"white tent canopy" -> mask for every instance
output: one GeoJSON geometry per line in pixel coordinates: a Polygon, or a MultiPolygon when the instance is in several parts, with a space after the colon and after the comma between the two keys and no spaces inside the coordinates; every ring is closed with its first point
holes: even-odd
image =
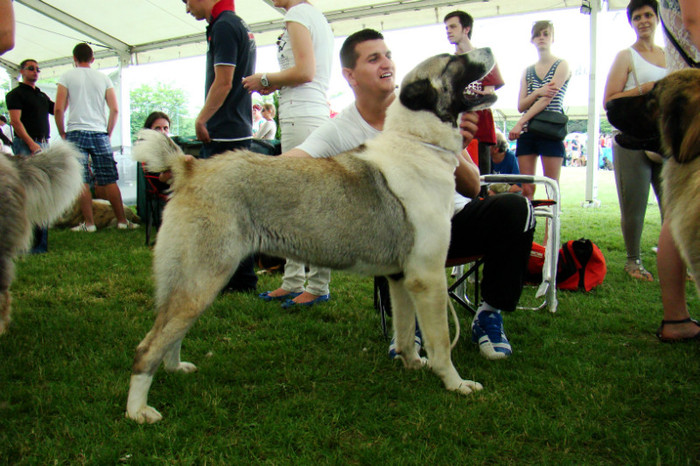
{"type": "MultiPolygon", "coordinates": [[[[204,30],[207,22],[197,21],[185,14],[185,6],[180,0],[36,0],[14,0],[17,28],[15,49],[0,57],[0,65],[14,73],[22,59],[33,57],[41,63],[44,79],[59,75],[72,64],[71,50],[76,43],[85,41],[93,45],[98,60],[97,67],[108,68],[149,63],[201,55],[205,52],[204,30]]],[[[457,2],[449,0],[313,0],[313,4],[324,12],[337,37],[345,36],[362,28],[369,27],[382,31],[441,23],[445,14],[458,8],[467,11],[476,18],[483,18],[580,7],[582,0],[472,0],[457,2]]],[[[272,0],[235,0],[237,13],[247,22],[255,34],[258,46],[273,44],[282,28],[283,11],[272,6],[272,0]]],[[[628,2],[624,0],[609,0],[609,9],[624,8],[628,2]]]]}
{"type": "MultiPolygon", "coordinates": [[[[15,0],[16,46],[0,58],[0,65],[12,75],[17,75],[19,64],[25,58],[34,58],[42,65],[42,79],[58,77],[72,65],[71,51],[77,42],[89,42],[95,51],[97,68],[116,68],[120,71],[113,79],[121,94],[121,108],[129,108],[128,94],[121,88],[121,70],[129,66],[203,55],[206,51],[205,34],[206,22],[194,20],[186,14],[183,0],[27,0],[15,0]]],[[[591,44],[588,133],[597,136],[599,126],[600,100],[595,94],[596,84],[597,15],[603,1],[608,4],[608,10],[625,8],[629,0],[470,0],[458,2],[446,0],[313,0],[313,4],[322,11],[329,21],[337,38],[367,27],[385,31],[441,23],[445,14],[456,9],[467,11],[476,19],[582,7],[582,3],[591,10],[591,44]]],[[[283,11],[274,7],[272,0],[235,0],[236,12],[248,23],[255,35],[258,46],[273,44],[283,27],[283,11]]],[[[596,195],[597,137],[588,138],[589,169],[587,178],[586,203],[594,202],[596,195]]],[[[128,145],[128,112],[122,112],[119,134],[123,144],[128,145]]]]}

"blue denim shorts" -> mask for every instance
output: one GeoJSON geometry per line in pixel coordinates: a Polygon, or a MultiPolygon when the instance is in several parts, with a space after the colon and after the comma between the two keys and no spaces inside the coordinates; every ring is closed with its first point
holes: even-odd
{"type": "Polygon", "coordinates": [[[526,132],[521,133],[517,141],[516,152],[516,156],[527,155],[539,155],[547,157],[565,157],[565,147],[563,141],[554,141],[536,136],[526,131],[526,132]]]}
{"type": "Polygon", "coordinates": [[[83,179],[84,183],[90,183],[91,179],[90,167],[95,178],[96,184],[101,186],[114,183],[119,179],[118,173],[111,146],[110,139],[107,133],[88,131],[71,131],[66,133],[66,139],[77,147],[84,156],[83,163],[84,168],[83,179]],[[91,164],[88,162],[91,158],[91,164]]]}

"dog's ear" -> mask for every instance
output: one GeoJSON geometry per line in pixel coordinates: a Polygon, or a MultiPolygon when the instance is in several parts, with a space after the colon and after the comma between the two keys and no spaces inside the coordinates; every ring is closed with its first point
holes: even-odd
{"type": "Polygon", "coordinates": [[[691,128],[686,126],[684,119],[685,107],[688,103],[682,93],[664,93],[661,95],[657,96],[658,104],[661,107],[659,124],[661,131],[662,144],[668,156],[673,156],[677,161],[681,162],[681,145],[683,144],[686,134],[691,128]]]}
{"type": "Polygon", "coordinates": [[[697,113],[691,121],[686,129],[683,139],[680,145],[680,149],[676,154],[674,151],[674,156],[679,163],[684,163],[689,162],[700,156],[700,113],[697,113]]]}
{"type": "Polygon", "coordinates": [[[417,111],[420,110],[425,110],[434,111],[437,104],[438,96],[436,91],[428,79],[421,79],[402,86],[399,97],[402,104],[411,110],[417,111]]]}

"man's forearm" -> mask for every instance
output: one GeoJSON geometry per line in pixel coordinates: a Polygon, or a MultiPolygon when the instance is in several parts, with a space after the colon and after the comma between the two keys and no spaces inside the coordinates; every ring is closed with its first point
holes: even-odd
{"type": "Polygon", "coordinates": [[[56,108],[54,112],[54,115],[56,126],[60,136],[63,138],[65,137],[64,114],[64,113],[63,109],[60,109],[56,108]]]}
{"type": "Polygon", "coordinates": [[[231,84],[217,84],[215,81],[210,88],[204,105],[197,118],[197,123],[206,124],[209,120],[219,109],[222,106],[232,87],[231,84]]]}

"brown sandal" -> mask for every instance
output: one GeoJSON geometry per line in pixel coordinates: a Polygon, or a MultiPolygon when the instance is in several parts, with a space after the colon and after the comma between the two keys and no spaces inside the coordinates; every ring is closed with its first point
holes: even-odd
{"type": "Polygon", "coordinates": [[[666,343],[684,342],[695,341],[700,341],[700,330],[695,335],[691,337],[681,338],[667,338],[662,336],[662,330],[665,324],[676,324],[693,323],[700,328],[700,322],[697,321],[689,317],[685,319],[679,320],[662,320],[661,326],[657,330],[655,335],[661,342],[666,343]]]}
{"type": "Polygon", "coordinates": [[[628,262],[624,267],[625,272],[631,277],[638,280],[650,282],[654,282],[654,278],[652,274],[646,270],[639,260],[637,260],[632,262],[628,262]]]}

